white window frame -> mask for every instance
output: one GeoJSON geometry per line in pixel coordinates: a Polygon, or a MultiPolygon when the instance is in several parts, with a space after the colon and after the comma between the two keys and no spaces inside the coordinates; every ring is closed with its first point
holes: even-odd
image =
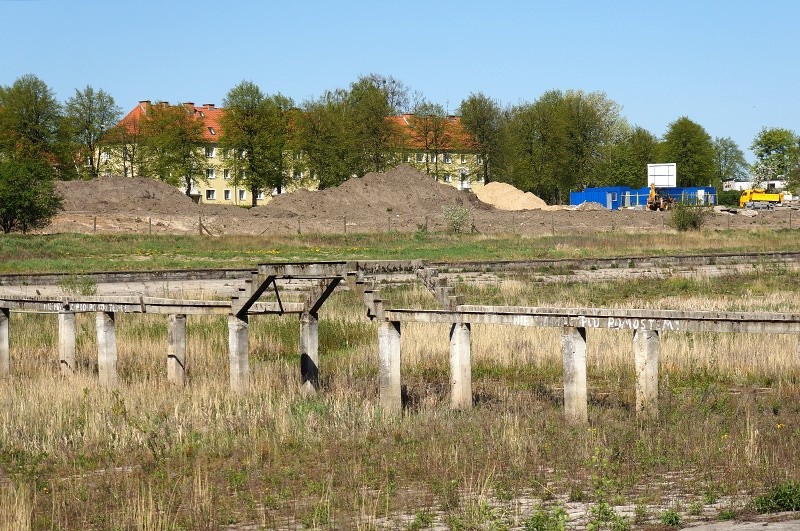
{"type": "Polygon", "coordinates": [[[425,157],[424,153],[416,153],[415,159],[417,163],[421,163],[425,161],[425,157]]]}
{"type": "Polygon", "coordinates": [[[206,171],[206,178],[209,179],[215,179],[216,177],[214,168],[207,168],[206,171]]]}
{"type": "Polygon", "coordinates": [[[215,148],[213,147],[207,146],[205,149],[205,153],[207,158],[213,158],[215,154],[215,148]]]}
{"type": "Polygon", "coordinates": [[[452,156],[449,152],[445,152],[443,156],[443,162],[446,164],[451,164],[452,162],[452,156]]]}
{"type": "Polygon", "coordinates": [[[239,201],[245,201],[246,199],[246,190],[240,189],[238,191],[238,197],[239,201]]]}
{"type": "Polygon", "coordinates": [[[460,156],[461,164],[465,164],[466,162],[466,154],[463,154],[463,152],[460,156]]]}
{"type": "Polygon", "coordinates": [[[227,169],[227,168],[223,170],[223,179],[226,180],[230,180],[230,169],[227,169]]]}
{"type": "Polygon", "coordinates": [[[212,201],[216,200],[216,190],[214,189],[206,189],[205,192],[205,200],[208,201],[212,201]]]}
{"type": "Polygon", "coordinates": [[[230,201],[232,196],[231,195],[231,190],[229,189],[224,189],[223,194],[223,199],[226,201],[230,201]]]}

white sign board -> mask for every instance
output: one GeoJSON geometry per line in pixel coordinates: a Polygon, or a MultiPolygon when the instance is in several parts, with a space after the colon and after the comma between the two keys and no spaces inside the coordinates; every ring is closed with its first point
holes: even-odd
{"type": "Polygon", "coordinates": [[[647,164],[648,176],[647,187],[654,183],[657,188],[673,188],[677,186],[676,174],[676,163],[661,163],[657,164],[647,164]]]}

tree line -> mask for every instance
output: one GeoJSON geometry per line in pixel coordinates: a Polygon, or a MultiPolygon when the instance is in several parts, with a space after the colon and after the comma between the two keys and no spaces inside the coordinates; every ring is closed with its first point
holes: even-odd
{"type": "MultiPolygon", "coordinates": [[[[662,138],[626,121],[620,105],[600,92],[549,90],[535,100],[505,107],[484,93],[471,93],[457,108],[466,137],[455,134],[444,106],[425,99],[396,78],[372,74],[298,104],[280,93],[266,94],[252,81],[242,81],[225,94],[219,146],[232,172],[233,184],[248,188],[254,201],[260,191],[305,184],[311,178],[323,189],[372,171],[384,171],[403,161],[410,151],[426,153],[424,171],[438,178],[443,175],[439,154],[459,150],[476,153],[478,164],[469,178],[506,182],[556,203],[566,202],[570,190],[613,185],[644,186],[648,162],[675,162],[678,166],[678,186],[721,185],[722,181],[752,175],[757,183],[779,178],[788,179],[791,187],[800,186],[800,137],[788,128],[763,128],[750,144],[757,161],[749,166],[740,147],[730,137],[711,138],[702,126],[685,116],[673,121],[662,138]],[[412,114],[407,128],[401,128],[388,117],[412,114]]],[[[159,179],[190,191],[192,184],[205,179],[204,125],[182,105],[153,105],[134,132],[118,126],[123,113],[110,94],[87,85],[61,104],[46,83],[34,75],[21,76],[11,86],[0,86],[0,226],[4,231],[33,229],[59,208],[52,181],[98,177],[108,146],[125,146],[126,173],[159,179]]]]}

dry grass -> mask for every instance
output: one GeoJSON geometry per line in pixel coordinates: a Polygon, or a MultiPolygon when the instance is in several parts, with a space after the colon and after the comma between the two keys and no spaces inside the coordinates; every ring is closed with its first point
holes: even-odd
{"type": "MultiPolygon", "coordinates": [[[[710,494],[746,497],[775,482],[800,475],[800,375],[795,336],[663,334],[660,419],[642,423],[635,418],[631,334],[623,331],[590,330],[588,339],[590,428],[564,425],[561,407],[561,359],[558,330],[479,326],[473,328],[473,373],[476,408],[467,414],[449,411],[448,327],[422,324],[404,326],[402,346],[407,405],[404,415],[387,419],[378,407],[375,329],[350,293],[336,293],[321,315],[322,393],[310,396],[299,388],[298,321],[288,318],[255,318],[251,325],[251,391],[244,398],[228,392],[226,326],[224,318],[188,318],[188,385],[181,389],[166,384],[166,319],[158,316],[117,316],[120,384],[112,390],[97,385],[93,315],[78,317],[78,374],[68,380],[57,375],[55,319],[50,315],[12,315],[13,378],[0,384],[0,527],[26,529],[215,529],[242,521],[268,528],[395,528],[431,519],[454,528],[473,528],[490,523],[520,526],[533,508],[530,499],[668,505],[676,498],[704,501],[710,494]]],[[[564,284],[549,293],[519,277],[497,286],[461,290],[470,300],[495,303],[584,305],[586,300],[625,300],[621,306],[799,311],[794,293],[775,287],[792,280],[792,273],[777,271],[775,280],[744,296],[723,294],[716,282],[753,283],[749,276],[692,282],[671,287],[666,298],[628,295],[651,285],[633,282],[590,286],[564,284]]],[[[433,304],[420,288],[397,288],[388,293],[395,306],[433,304]]]]}

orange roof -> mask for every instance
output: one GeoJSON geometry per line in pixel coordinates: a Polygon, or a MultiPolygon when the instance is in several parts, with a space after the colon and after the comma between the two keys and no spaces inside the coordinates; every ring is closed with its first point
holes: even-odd
{"type": "MultiPolygon", "coordinates": [[[[221,135],[221,130],[220,119],[224,113],[224,109],[218,108],[213,104],[204,104],[198,107],[191,102],[181,104],[192,112],[195,118],[202,121],[204,126],[203,135],[206,141],[211,143],[218,142],[221,135]]],[[[118,125],[125,128],[129,133],[134,134],[138,133],[142,116],[146,115],[148,108],[153,104],[148,100],[143,100],[135,107],[120,121],[118,125]]],[[[167,102],[158,102],[157,104],[167,105],[167,102]]]]}
{"type": "MultiPolygon", "coordinates": [[[[213,104],[205,104],[196,107],[192,101],[181,104],[192,111],[196,119],[203,121],[204,127],[203,134],[206,141],[212,143],[218,142],[222,134],[221,119],[224,114],[225,110],[217,107],[213,104]]],[[[475,149],[476,145],[474,140],[462,125],[460,116],[447,116],[447,137],[444,149],[456,150],[461,149],[475,149]]],[[[404,139],[405,147],[412,149],[424,149],[424,142],[414,134],[413,126],[414,114],[403,114],[395,116],[390,116],[386,118],[397,127],[404,139]]],[[[152,104],[150,100],[143,100],[135,107],[120,121],[119,126],[124,127],[129,133],[134,134],[138,133],[142,116],[146,114],[147,110],[152,104]]],[[[164,101],[155,104],[167,105],[164,101]]]]}

